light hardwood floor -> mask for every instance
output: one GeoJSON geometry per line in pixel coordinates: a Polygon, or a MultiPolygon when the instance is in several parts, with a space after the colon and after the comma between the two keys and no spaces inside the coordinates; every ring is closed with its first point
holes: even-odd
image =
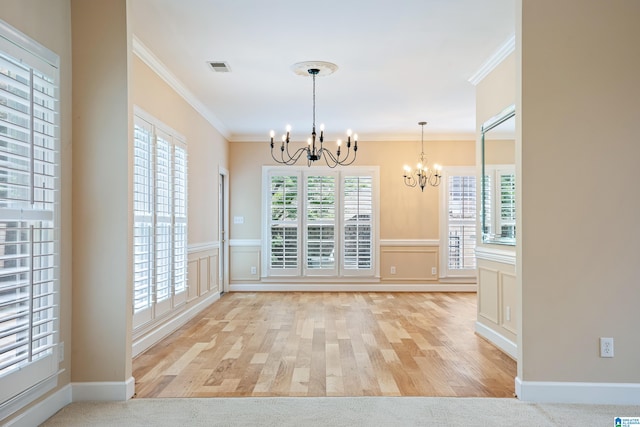
{"type": "Polygon", "coordinates": [[[180,329],[136,358],[133,363],[137,397],[292,396],[420,396],[513,397],[516,362],[474,333],[476,314],[476,293],[338,293],[270,292],[266,293],[228,293],[180,329]]]}

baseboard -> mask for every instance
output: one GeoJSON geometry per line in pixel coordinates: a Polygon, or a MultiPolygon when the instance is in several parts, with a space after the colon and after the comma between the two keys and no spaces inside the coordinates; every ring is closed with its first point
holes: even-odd
{"type": "Polygon", "coordinates": [[[517,397],[523,401],[538,403],[564,403],[589,404],[634,405],[640,405],[640,383],[599,383],[577,382],[555,382],[523,381],[517,376],[515,382],[515,389],[517,397]]]}
{"type": "Polygon", "coordinates": [[[24,412],[7,423],[1,425],[8,427],[30,427],[39,425],[43,423],[49,418],[61,409],[72,402],[72,386],[68,384],[59,390],[31,407],[24,412]]]}
{"type": "Polygon", "coordinates": [[[154,328],[149,332],[135,339],[132,345],[132,357],[135,357],[161,340],[185,324],[200,312],[214,302],[220,298],[220,294],[216,292],[208,296],[201,301],[172,318],[154,328]]]}
{"type": "Polygon", "coordinates": [[[476,333],[484,338],[493,344],[508,355],[515,360],[517,360],[517,344],[495,331],[479,322],[475,322],[475,329],[476,333]]]}
{"type": "Polygon", "coordinates": [[[477,292],[477,285],[473,284],[377,284],[355,283],[351,284],[343,283],[330,283],[320,284],[298,283],[283,284],[265,283],[257,283],[253,284],[230,284],[229,290],[233,292],[251,292],[296,291],[321,292],[477,292]]]}
{"type": "Polygon", "coordinates": [[[135,380],[131,376],[127,381],[121,382],[86,382],[72,383],[72,398],[73,402],[84,401],[125,401],[129,399],[134,395],[135,389],[135,380]]]}

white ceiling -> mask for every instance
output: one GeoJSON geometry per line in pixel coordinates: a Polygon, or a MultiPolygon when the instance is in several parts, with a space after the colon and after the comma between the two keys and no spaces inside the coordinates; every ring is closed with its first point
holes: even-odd
{"type": "Polygon", "coordinates": [[[468,81],[514,34],[514,0],[345,0],[303,1],[295,0],[131,0],[133,33],[204,107],[223,133],[232,141],[267,140],[271,128],[280,134],[291,123],[294,140],[305,141],[311,131],[312,115],[312,79],[294,74],[289,68],[294,63],[313,60],[334,62],[339,68],[333,75],[317,78],[317,124],[325,123],[327,138],[336,139],[349,127],[360,134],[360,140],[420,140],[419,121],[427,121],[424,139],[473,139],[475,131],[475,87],[468,81]],[[215,73],[209,67],[207,61],[226,61],[231,69],[231,73],[215,73]]]}

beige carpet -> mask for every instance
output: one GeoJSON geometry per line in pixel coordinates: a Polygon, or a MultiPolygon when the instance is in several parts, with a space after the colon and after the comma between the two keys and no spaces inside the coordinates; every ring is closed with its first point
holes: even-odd
{"type": "Polygon", "coordinates": [[[247,398],[133,399],[126,402],[79,402],[68,405],[42,425],[47,427],[56,426],[152,426],[156,427],[171,426],[189,427],[208,426],[396,426],[562,426],[614,426],[614,416],[640,416],[640,406],[577,405],[561,404],[538,404],[524,403],[515,399],[477,398],[384,397],[326,398],[303,397],[299,398],[247,398]]]}

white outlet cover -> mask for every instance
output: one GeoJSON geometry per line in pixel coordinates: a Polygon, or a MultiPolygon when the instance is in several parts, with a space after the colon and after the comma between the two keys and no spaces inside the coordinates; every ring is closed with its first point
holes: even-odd
{"type": "Polygon", "coordinates": [[[600,340],[600,357],[605,358],[613,358],[614,356],[614,343],[613,338],[609,337],[601,337],[600,340]]]}

